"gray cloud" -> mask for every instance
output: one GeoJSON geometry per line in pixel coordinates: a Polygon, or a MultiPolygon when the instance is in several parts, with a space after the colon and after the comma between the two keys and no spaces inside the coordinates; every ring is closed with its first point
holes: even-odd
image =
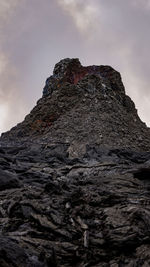
{"type": "Polygon", "coordinates": [[[35,102],[41,95],[45,80],[52,72],[54,64],[64,57],[79,57],[83,65],[98,64],[107,64],[112,66],[121,72],[126,88],[127,93],[133,98],[139,111],[140,116],[150,125],[150,107],[149,109],[150,95],[149,86],[150,80],[149,76],[150,64],[148,56],[150,39],[149,33],[150,15],[150,0],[128,0],[124,1],[116,0],[109,1],[95,0],[29,0],[1,0],[0,5],[0,37],[1,41],[0,46],[0,114],[1,118],[0,123],[0,131],[4,131],[23,119],[23,118],[35,104],[35,102]]]}
{"type": "Polygon", "coordinates": [[[130,2],[137,7],[149,9],[150,7],[150,0],[134,0],[130,2]]]}
{"type": "MultiPolygon", "coordinates": [[[[10,54],[5,47],[7,41],[8,43],[9,39],[9,30],[7,33],[7,28],[11,22],[11,20],[15,14],[17,9],[22,2],[23,4],[23,0],[19,1],[20,0],[12,0],[14,1],[9,0],[5,1],[6,0],[1,0],[0,5],[0,38],[1,42],[0,43],[0,130],[9,128],[12,124],[13,120],[15,121],[19,120],[19,114],[14,111],[16,111],[14,103],[15,103],[16,99],[14,97],[16,91],[16,95],[17,93],[17,69],[15,65],[10,59],[10,54]]],[[[18,100],[16,104],[18,106],[20,105],[19,100],[18,100]]],[[[19,113],[21,114],[21,106],[19,109],[19,113]]]]}
{"type": "Polygon", "coordinates": [[[98,15],[97,5],[93,2],[87,0],[86,2],[83,0],[57,0],[58,4],[68,13],[73,20],[77,28],[80,32],[85,34],[86,32],[89,36],[94,29],[95,31],[95,21],[98,15]]]}

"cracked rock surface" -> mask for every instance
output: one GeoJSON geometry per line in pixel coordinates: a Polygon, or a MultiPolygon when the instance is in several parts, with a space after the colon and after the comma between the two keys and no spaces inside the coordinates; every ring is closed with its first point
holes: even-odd
{"type": "Polygon", "coordinates": [[[108,66],[95,66],[83,67],[77,59],[65,59],[56,64],[53,75],[47,79],[43,92],[43,96],[38,102],[36,106],[23,122],[1,136],[0,143],[0,267],[33,267],[76,266],[83,267],[90,266],[115,267],[150,266],[150,142],[149,129],[139,118],[133,102],[125,93],[120,74],[108,66]]]}

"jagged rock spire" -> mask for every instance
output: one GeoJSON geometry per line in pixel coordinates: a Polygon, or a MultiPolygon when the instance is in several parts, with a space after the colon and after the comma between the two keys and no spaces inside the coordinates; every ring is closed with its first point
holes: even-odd
{"type": "Polygon", "coordinates": [[[59,84],[67,82],[75,85],[87,76],[94,75],[99,76],[100,79],[110,84],[110,85],[114,90],[118,90],[123,92],[124,93],[125,92],[123,84],[121,80],[121,78],[120,74],[111,67],[109,66],[96,66],[94,65],[85,67],[81,65],[80,60],[75,58],[71,59],[67,58],[60,61],[60,62],[56,64],[53,73],[53,75],[49,77],[46,81],[45,88],[44,86],[43,92],[43,96],[45,96],[51,94],[54,88],[54,84],[61,85],[59,84]]]}
{"type": "Polygon", "coordinates": [[[149,130],[143,122],[139,118],[134,104],[130,97],[126,95],[120,74],[109,66],[91,66],[83,67],[78,59],[71,59],[67,58],[62,60],[56,64],[52,75],[47,80],[43,92],[43,97],[37,103],[37,104],[23,122],[18,125],[8,132],[2,135],[2,138],[35,138],[39,137],[50,141],[71,143],[71,150],[80,153],[78,150],[85,150],[87,144],[97,144],[101,146],[118,147],[125,147],[146,150],[150,147],[149,130]]]}
{"type": "Polygon", "coordinates": [[[150,131],[139,118],[133,102],[125,93],[120,74],[108,66],[96,66],[82,67],[78,59],[65,59],[56,64],[53,75],[47,80],[43,96],[24,121],[5,134],[0,139],[0,267],[27,267],[32,266],[44,267],[93,266],[97,267],[138,266],[150,266],[150,179],[150,131]]]}

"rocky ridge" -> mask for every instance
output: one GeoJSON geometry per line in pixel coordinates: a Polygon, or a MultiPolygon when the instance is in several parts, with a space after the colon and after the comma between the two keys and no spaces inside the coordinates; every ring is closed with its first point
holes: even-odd
{"type": "Polygon", "coordinates": [[[150,131],[138,116],[135,106],[131,99],[127,96],[119,73],[109,66],[95,66],[83,67],[77,59],[64,59],[55,66],[53,75],[48,78],[45,85],[42,98],[38,101],[36,106],[22,123],[13,128],[8,132],[3,134],[0,140],[0,257],[0,266],[4,267],[49,266],[85,266],[119,267],[126,266],[150,266],[150,210],[149,206],[150,200],[150,131]]]}

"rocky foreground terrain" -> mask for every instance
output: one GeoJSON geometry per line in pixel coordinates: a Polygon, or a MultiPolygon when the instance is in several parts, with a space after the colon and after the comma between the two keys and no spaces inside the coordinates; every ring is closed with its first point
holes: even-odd
{"type": "Polygon", "coordinates": [[[150,266],[150,130],[139,118],[133,102],[126,93],[119,73],[109,66],[95,66],[83,67],[77,59],[63,59],[55,66],[53,75],[48,78],[43,91],[43,95],[29,115],[27,115],[24,121],[1,136],[0,141],[0,267],[7,267],[65,267],[73,266],[86,267],[90,266],[115,267],[146,267],[150,266]]]}

